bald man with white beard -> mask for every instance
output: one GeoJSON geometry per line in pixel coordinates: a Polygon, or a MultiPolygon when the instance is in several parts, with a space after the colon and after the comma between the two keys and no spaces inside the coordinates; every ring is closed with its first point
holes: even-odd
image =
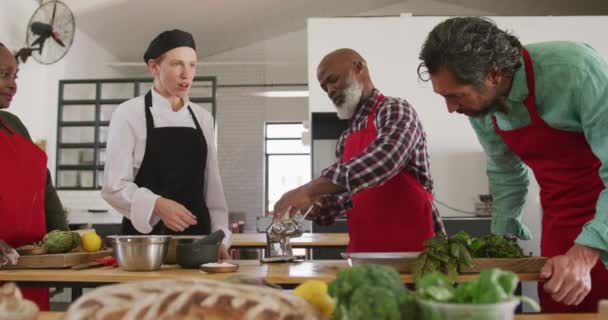
{"type": "Polygon", "coordinates": [[[347,252],[397,252],[422,251],[424,241],[440,232],[445,233],[440,216],[432,204],[433,183],[430,173],[426,135],[415,111],[405,99],[384,96],[373,84],[365,60],[354,50],[345,48],[333,51],[324,57],[317,68],[317,77],[321,87],[332,101],[340,119],[349,119],[349,127],[342,133],[336,148],[336,162],[322,171],[321,176],[283,195],[273,208],[276,215],[288,211],[294,213],[316,203],[315,209],[306,217],[321,225],[333,224],[336,217],[346,213],[350,239],[347,252]]]}

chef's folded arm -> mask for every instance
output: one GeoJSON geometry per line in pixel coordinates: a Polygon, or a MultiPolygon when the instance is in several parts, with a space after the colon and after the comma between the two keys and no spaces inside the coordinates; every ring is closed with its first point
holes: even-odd
{"type": "Polygon", "coordinates": [[[520,158],[510,151],[494,128],[490,117],[469,119],[486,154],[488,179],[490,191],[493,197],[493,207],[491,229],[493,233],[512,235],[524,240],[528,240],[532,238],[530,231],[522,222],[522,211],[525,204],[529,183],[528,170],[520,158]]]}
{"type": "Polygon", "coordinates": [[[608,66],[602,63],[602,68],[597,72],[587,72],[585,81],[581,85],[581,91],[578,97],[587,101],[592,101],[595,103],[580,103],[580,112],[579,116],[581,120],[583,131],[592,151],[601,162],[599,174],[605,188],[599,195],[596,207],[596,215],[592,220],[585,224],[581,233],[575,242],[578,244],[598,249],[601,251],[601,259],[608,269],[608,105],[608,90],[605,86],[599,87],[593,84],[608,82],[608,66]]]}

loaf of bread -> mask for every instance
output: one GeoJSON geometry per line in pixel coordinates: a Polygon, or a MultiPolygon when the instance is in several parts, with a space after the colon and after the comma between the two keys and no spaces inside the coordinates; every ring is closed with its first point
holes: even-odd
{"type": "Polygon", "coordinates": [[[34,302],[24,299],[18,287],[13,283],[6,283],[0,287],[0,320],[33,320],[37,319],[39,311],[38,307],[34,302]]]}
{"type": "Polygon", "coordinates": [[[321,319],[317,310],[306,301],[296,296],[275,289],[249,285],[234,284],[202,279],[177,279],[173,280],[161,280],[126,283],[101,287],[85,294],[70,306],[65,316],[65,320],[184,320],[196,319],[217,320],[305,320],[321,319]]]}

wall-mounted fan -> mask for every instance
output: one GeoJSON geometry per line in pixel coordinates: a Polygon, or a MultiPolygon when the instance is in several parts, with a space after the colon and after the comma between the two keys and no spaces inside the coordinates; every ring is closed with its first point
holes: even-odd
{"type": "Polygon", "coordinates": [[[50,0],[41,4],[36,10],[30,19],[27,28],[26,43],[26,47],[21,49],[16,53],[16,57],[24,62],[31,56],[40,63],[45,64],[51,64],[56,62],[63,58],[71,46],[73,42],[75,31],[75,21],[74,16],[70,9],[63,2],[55,0],[50,0]]]}

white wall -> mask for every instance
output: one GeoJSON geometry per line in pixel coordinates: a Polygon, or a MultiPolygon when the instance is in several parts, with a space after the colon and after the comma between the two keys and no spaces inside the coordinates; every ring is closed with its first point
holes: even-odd
{"type": "MultiPolygon", "coordinates": [[[[264,214],[264,176],[263,131],[265,121],[300,121],[308,119],[308,98],[269,98],[255,97],[252,93],[268,90],[279,90],[284,88],[266,87],[253,88],[219,88],[217,97],[218,153],[220,170],[230,212],[243,212],[247,213],[246,230],[255,232],[255,218],[264,214]]],[[[254,44],[202,59],[205,62],[243,62],[243,64],[223,65],[203,65],[201,74],[217,76],[219,85],[242,84],[271,84],[306,83],[306,53],[305,30],[265,40],[254,44]]]]}
{"type": "MultiPolygon", "coordinates": [[[[100,46],[86,34],[81,32],[77,28],[72,46],[63,59],[52,65],[41,65],[31,57],[25,64],[20,65],[17,93],[8,111],[17,115],[25,124],[34,140],[47,140],[48,166],[54,179],[55,173],[58,97],[58,81],[64,79],[76,79],[118,77],[122,75],[117,71],[106,67],[104,63],[118,60],[100,46]]],[[[29,0],[18,1],[0,1],[0,16],[2,23],[0,30],[0,39],[10,50],[16,50],[24,46],[27,23],[37,7],[37,1],[29,0]]],[[[61,192],[60,195],[65,206],[69,208],[74,207],[79,208],[93,203],[95,207],[104,206],[97,192],[61,192]]],[[[78,16],[76,16],[76,25],[78,25],[78,16]]]]}

